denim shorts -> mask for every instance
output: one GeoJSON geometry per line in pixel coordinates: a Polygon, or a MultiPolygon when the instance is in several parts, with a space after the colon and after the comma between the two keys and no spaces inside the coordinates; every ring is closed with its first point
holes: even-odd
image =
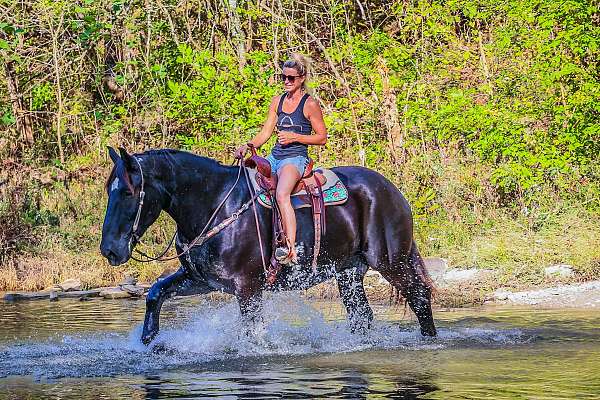
{"type": "Polygon", "coordinates": [[[286,165],[290,164],[295,166],[301,176],[303,175],[305,170],[308,165],[308,159],[303,156],[298,156],[287,158],[281,159],[277,159],[270,153],[266,158],[269,162],[271,166],[272,173],[276,174],[279,169],[286,165]]]}

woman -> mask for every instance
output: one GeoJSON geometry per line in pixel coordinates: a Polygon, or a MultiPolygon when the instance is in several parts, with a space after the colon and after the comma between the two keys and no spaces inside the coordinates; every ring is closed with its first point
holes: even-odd
{"type": "Polygon", "coordinates": [[[308,163],[307,145],[324,145],[328,139],[322,113],[319,103],[307,93],[306,85],[308,64],[306,57],[293,53],[292,58],[283,64],[281,79],[284,85],[285,93],[272,99],[267,119],[262,129],[249,143],[240,147],[236,152],[236,158],[242,158],[248,150],[248,144],[258,148],[268,141],[275,128],[277,133],[277,141],[267,159],[271,165],[272,172],[277,174],[278,180],[276,191],[276,200],[280,208],[287,248],[277,248],[275,255],[280,264],[297,263],[297,255],[295,247],[296,229],[296,220],[294,210],[291,204],[290,197],[292,190],[302,176],[308,163]]]}

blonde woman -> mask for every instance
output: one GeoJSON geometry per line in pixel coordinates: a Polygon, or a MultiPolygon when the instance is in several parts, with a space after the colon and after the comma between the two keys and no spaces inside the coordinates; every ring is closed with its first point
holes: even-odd
{"type": "MultiPolygon", "coordinates": [[[[309,145],[324,145],[327,140],[327,134],[320,103],[307,93],[307,74],[309,66],[306,58],[298,54],[293,54],[291,58],[284,62],[280,76],[285,92],[272,98],[267,119],[261,130],[249,143],[257,148],[266,143],[275,130],[277,137],[277,141],[267,159],[271,165],[272,172],[277,174],[278,180],[276,191],[276,200],[280,209],[287,244],[287,248],[280,248],[276,249],[275,255],[280,264],[297,263],[297,255],[295,247],[296,229],[296,222],[295,213],[290,200],[290,196],[293,189],[302,176],[308,163],[308,154],[307,149],[309,145]]],[[[237,149],[236,157],[241,158],[248,150],[248,143],[237,149]]]]}

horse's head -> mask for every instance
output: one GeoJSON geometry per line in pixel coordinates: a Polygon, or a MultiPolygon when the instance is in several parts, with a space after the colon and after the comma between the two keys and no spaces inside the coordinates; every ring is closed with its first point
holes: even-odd
{"type": "Polygon", "coordinates": [[[138,158],[129,154],[123,148],[119,148],[120,157],[113,148],[109,147],[109,154],[114,164],[113,169],[106,183],[106,188],[108,195],[108,203],[102,230],[101,253],[114,266],[122,264],[128,261],[134,247],[147,228],[156,220],[162,210],[160,191],[152,181],[150,172],[138,158]]]}

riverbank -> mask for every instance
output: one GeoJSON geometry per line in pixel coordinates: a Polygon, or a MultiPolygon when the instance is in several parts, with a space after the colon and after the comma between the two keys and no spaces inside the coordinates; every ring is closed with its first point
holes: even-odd
{"type": "MultiPolygon", "coordinates": [[[[524,305],[548,308],[600,308],[600,280],[584,282],[573,282],[555,277],[553,281],[547,281],[537,286],[531,286],[526,289],[522,288],[499,287],[493,273],[485,270],[481,271],[451,269],[445,272],[446,279],[430,271],[435,285],[434,306],[440,308],[456,308],[495,304],[524,305]]],[[[55,285],[42,291],[32,292],[20,291],[0,292],[0,299],[7,301],[19,301],[34,300],[57,301],[64,298],[76,298],[80,300],[99,299],[128,299],[143,298],[150,288],[151,283],[140,283],[129,278],[117,285],[81,290],[81,281],[71,279],[62,284],[55,285]]],[[[403,301],[382,276],[377,271],[369,271],[365,277],[364,285],[367,296],[371,304],[392,304],[403,301]]],[[[339,294],[336,281],[332,279],[302,292],[303,297],[312,300],[339,300],[339,294]]],[[[212,300],[224,300],[232,296],[216,292],[206,295],[212,300]]]]}
{"type": "MultiPolygon", "coordinates": [[[[206,25],[185,7],[113,7],[113,2],[67,3],[62,7],[47,7],[47,2],[34,0],[29,7],[15,9],[4,30],[0,52],[12,61],[0,70],[0,98],[0,290],[39,291],[69,278],[80,278],[84,290],[119,284],[127,272],[142,282],[152,282],[167,269],[178,265],[130,262],[119,268],[110,267],[98,252],[107,200],[105,181],[113,166],[105,146],[124,147],[135,153],[163,147],[184,150],[231,165],[235,149],[258,133],[273,96],[283,91],[276,78],[286,49],[294,49],[313,58],[312,88],[322,107],[329,137],[326,146],[310,146],[310,155],[318,166],[357,165],[376,170],[397,186],[410,203],[414,221],[414,238],[423,256],[446,257],[453,269],[493,269],[495,278],[456,289],[438,289],[437,300],[446,304],[477,304],[501,286],[516,290],[553,285],[543,274],[544,267],[559,264],[573,265],[573,282],[600,279],[600,172],[597,125],[598,84],[592,38],[598,37],[597,14],[584,4],[560,3],[484,2],[473,8],[460,1],[444,6],[405,2],[401,7],[376,7],[358,12],[355,2],[341,2],[339,13],[314,9],[295,2],[275,12],[254,9],[253,2],[245,2],[238,11],[218,15],[206,25]],[[248,47],[234,52],[231,40],[245,30],[248,47]],[[58,49],[46,47],[58,38],[64,42],[58,49]],[[128,37],[114,37],[125,26],[128,37]],[[525,26],[530,35],[520,41],[525,26]],[[314,32],[317,43],[306,32],[314,32]]],[[[155,255],[167,246],[175,226],[163,215],[144,235],[140,250],[155,255]]],[[[268,151],[275,138],[263,146],[268,151]]]]}
{"type": "MultiPolygon", "coordinates": [[[[442,283],[435,285],[434,306],[442,308],[459,308],[495,304],[524,305],[548,308],[600,308],[600,280],[596,280],[584,282],[576,282],[566,279],[555,278],[536,285],[511,287],[499,286],[493,274],[485,273],[478,276],[473,275],[469,278],[442,283]]],[[[376,272],[370,271],[365,278],[365,290],[370,302],[374,304],[394,303],[395,299],[395,294],[390,285],[376,272]]],[[[305,291],[305,296],[310,299],[338,299],[339,295],[335,281],[329,281],[305,291]]],[[[450,270],[451,274],[456,274],[456,271],[450,270]]]]}

